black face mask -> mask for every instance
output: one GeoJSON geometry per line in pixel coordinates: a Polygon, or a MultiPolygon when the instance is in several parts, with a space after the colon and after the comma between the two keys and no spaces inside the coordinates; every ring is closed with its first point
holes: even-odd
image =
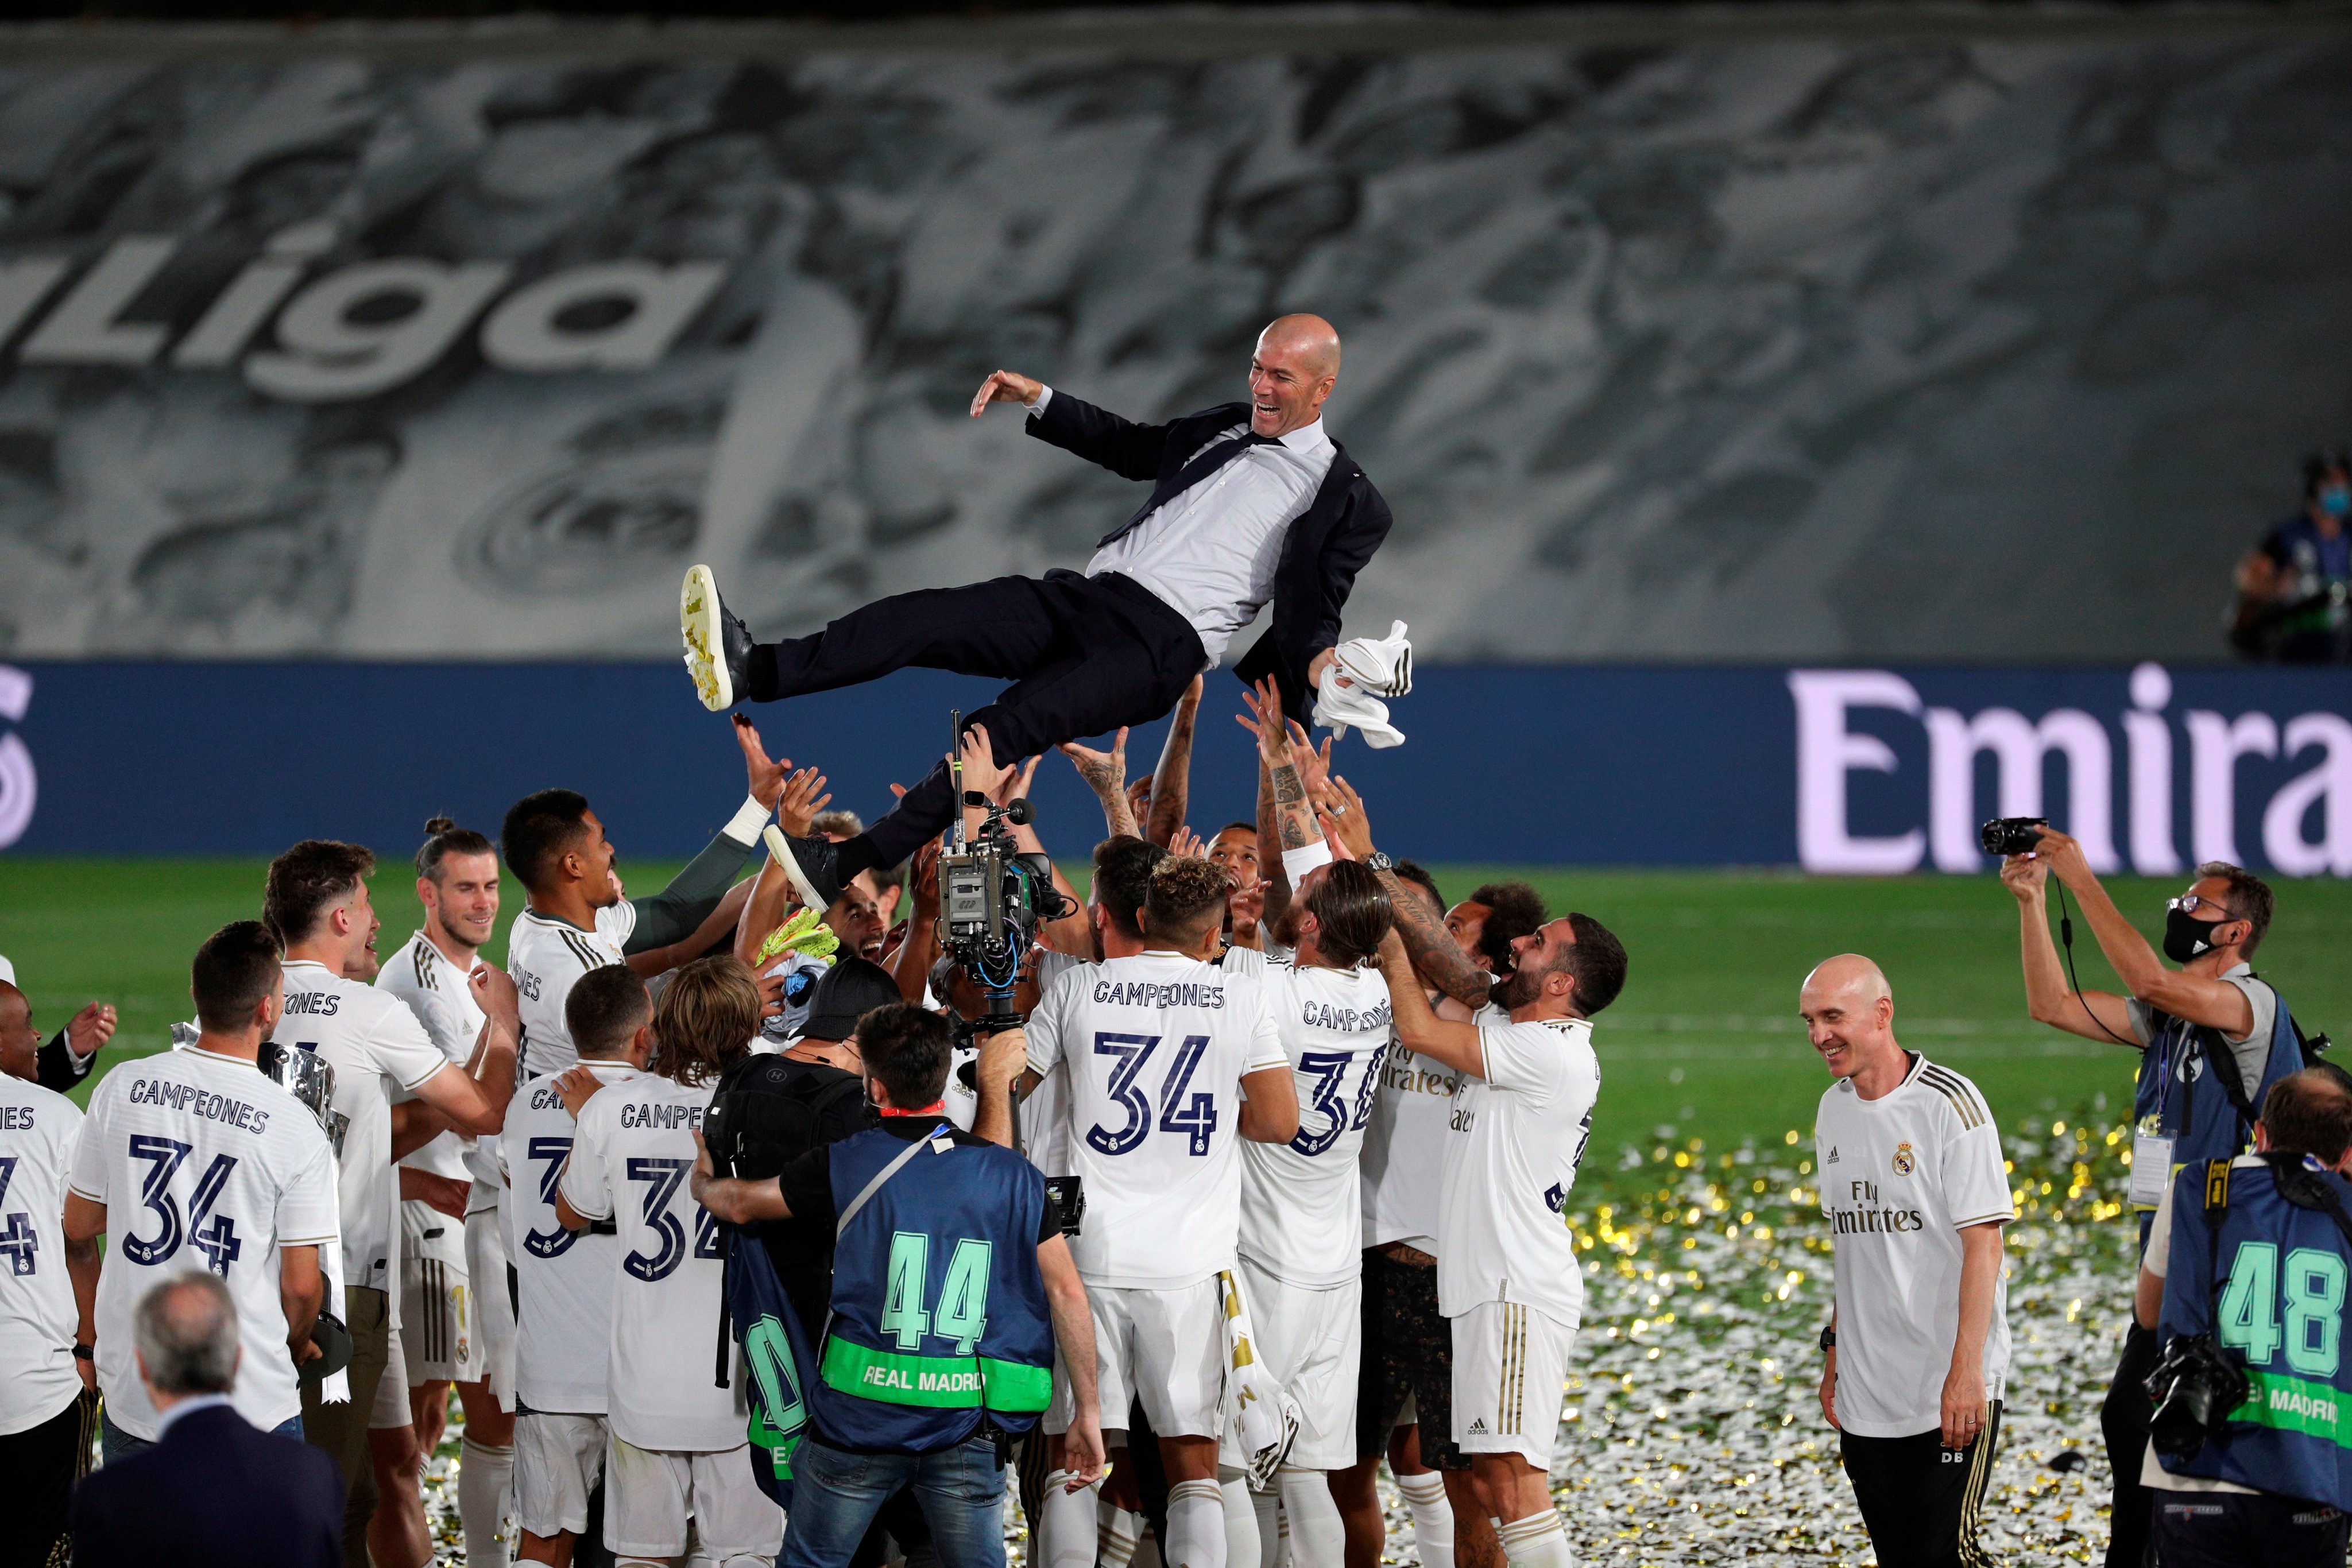
{"type": "Polygon", "coordinates": [[[2168,910],[2162,947],[2165,956],[2184,965],[2213,948],[2212,935],[2222,922],[2207,923],[2184,909],[2174,907],[2168,910]]]}

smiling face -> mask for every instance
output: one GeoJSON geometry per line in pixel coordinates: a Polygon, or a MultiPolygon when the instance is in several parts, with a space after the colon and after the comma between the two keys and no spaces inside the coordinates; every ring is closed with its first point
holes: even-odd
{"type": "Polygon", "coordinates": [[[1254,434],[1276,439],[1319,419],[1321,407],[1335,384],[1340,359],[1338,336],[1328,323],[1314,316],[1296,315],[1280,318],[1261,333],[1252,358],[1249,379],[1254,434]]]}
{"type": "Polygon", "coordinates": [[[1811,1043],[1832,1077],[1848,1078],[1900,1051],[1892,1030],[1894,1005],[1882,973],[1867,960],[1850,954],[1825,961],[1809,975],[1801,990],[1800,1012],[1811,1043]]]}
{"type": "Polygon", "coordinates": [[[476,949],[489,941],[499,908],[499,880],[496,854],[487,852],[468,854],[450,853],[441,859],[438,879],[419,878],[417,892],[428,917],[451,945],[476,949]]]}
{"type": "Polygon", "coordinates": [[[574,845],[565,852],[567,858],[574,858],[587,904],[593,908],[610,907],[623,901],[622,885],[613,868],[617,856],[616,847],[607,839],[604,824],[593,810],[583,810],[581,820],[582,834],[574,845]]]}
{"type": "Polygon", "coordinates": [[[1253,887],[1260,876],[1260,861],[1255,827],[1245,829],[1236,825],[1222,830],[1209,846],[1207,858],[1225,870],[1234,885],[1239,888],[1253,887]]]}
{"type": "Polygon", "coordinates": [[[365,878],[360,878],[348,899],[330,909],[328,917],[343,941],[342,958],[340,971],[346,979],[371,979],[379,971],[380,962],[375,949],[376,936],[383,922],[373,907],[365,878]]]}
{"type": "Polygon", "coordinates": [[[1500,1000],[1507,1009],[1516,1010],[1550,996],[1565,1000],[1573,996],[1574,977],[1562,965],[1576,940],[1570,921],[1560,917],[1512,942],[1514,970],[1505,986],[1500,1000]]]}
{"type": "Polygon", "coordinates": [[[843,896],[824,914],[824,922],[840,940],[843,949],[872,961],[880,959],[887,929],[869,879],[861,873],[844,891],[843,896]]]}

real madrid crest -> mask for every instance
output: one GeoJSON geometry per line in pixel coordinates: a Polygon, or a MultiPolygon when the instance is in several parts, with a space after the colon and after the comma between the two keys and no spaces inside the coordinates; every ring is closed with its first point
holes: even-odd
{"type": "Polygon", "coordinates": [[[1916,1166],[1916,1156],[1911,1145],[1907,1141],[1899,1144],[1892,1157],[1892,1167],[1897,1175],[1906,1176],[1911,1175],[1916,1166]]]}

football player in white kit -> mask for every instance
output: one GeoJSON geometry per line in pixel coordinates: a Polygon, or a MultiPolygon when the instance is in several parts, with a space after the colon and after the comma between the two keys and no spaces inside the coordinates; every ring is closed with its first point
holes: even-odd
{"type": "MultiPolygon", "coordinates": [[[[1070,1166],[1084,1183],[1087,1218],[1071,1247],[1095,1313],[1103,1419],[1116,1423],[1139,1397],[1153,1427],[1171,1486],[1164,1555],[1171,1568],[1223,1568],[1227,1552],[1217,1460],[1226,1353],[1217,1275],[1235,1268],[1241,1176],[1234,1137],[1284,1144],[1299,1131],[1298,1097],[1261,975],[1215,967],[1230,883],[1224,870],[1203,860],[1169,856],[1154,868],[1141,916],[1145,951],[1065,974],[1028,1022],[1024,1094],[1058,1065],[1067,1069],[1070,1166]]],[[[1057,1466],[1046,1487],[1045,1552],[1055,1566],[1093,1561],[1097,1503],[1090,1490],[1067,1491],[1068,1474],[1057,1466]]],[[[1045,1418],[1048,1433],[1066,1429],[1071,1414],[1064,1399],[1045,1418]]]]}
{"type": "Polygon", "coordinates": [[[1506,1559],[1528,1568],[1570,1568],[1571,1552],[1549,1493],[1549,1471],[1559,1423],[1566,1364],[1581,1312],[1583,1287],[1571,1234],[1560,1218],[1584,1151],[1600,1082],[1589,1019],[1613,1000],[1622,987],[1627,959],[1618,939],[1591,916],[1572,913],[1513,943],[1514,971],[1498,998],[1467,1023],[1440,1019],[1429,1007],[1398,935],[1382,946],[1399,1043],[1462,1074],[1444,1171],[1439,1222],[1438,1295],[1453,1337],[1452,1437],[1472,1460],[1472,1488],[1498,1531],[1506,1559]]]}
{"type": "Polygon", "coordinates": [[[95,1304],[97,1377],[104,1400],[103,1447],[110,1460],[155,1442],[161,1423],[135,1364],[132,1322],[136,1303],[161,1280],[190,1269],[209,1268],[226,1281],[235,1301],[242,1350],[232,1401],[240,1416],[261,1430],[303,1435],[297,1366],[320,1354],[310,1335],[327,1292],[321,1249],[338,1245],[335,1159],[317,1118],[257,1070],[257,1052],[280,1017],[283,993],[278,936],[257,921],[225,925],[198,949],[191,968],[199,1033],[194,1044],[121,1065],[93,1090],[65,1202],[64,1232],[76,1243],[108,1238],[95,1304]]]}
{"type": "MultiPolygon", "coordinates": [[[[518,1289],[517,1406],[513,1506],[521,1538],[517,1555],[522,1561],[565,1565],[572,1562],[577,1536],[588,1528],[591,1499],[604,1475],[607,1434],[609,1342],[616,1231],[610,1223],[578,1233],[564,1227],[556,1209],[560,1178],[575,1140],[577,1124],[554,1077],[536,1080],[519,1092],[498,1145],[506,1184],[499,1210],[518,1289]]],[[[652,1047],[652,1003],[644,981],[625,965],[607,965],[583,975],[567,995],[566,1038],[577,1043],[579,1069],[601,1085],[626,1084],[642,1071],[652,1047]]]]}
{"type": "MultiPolygon", "coordinates": [[[[1299,1428],[1278,1470],[1278,1490],[1297,1568],[1341,1568],[1345,1533],[1328,1479],[1356,1458],[1355,1407],[1360,1348],[1361,1220],[1358,1164],[1391,1023],[1388,985],[1373,960],[1394,919],[1378,873],[1354,861],[1335,863],[1307,799],[1276,691],[1268,685],[1251,691],[1243,725],[1257,736],[1288,883],[1296,889],[1296,944],[1291,959],[1261,967],[1302,1107],[1300,1130],[1286,1144],[1244,1143],[1238,1257],[1260,1357],[1299,1407],[1299,1428]]],[[[1274,1508],[1271,1496],[1256,1500],[1262,1551],[1274,1508]]]]}
{"type": "MultiPolygon", "coordinates": [[[[419,1452],[431,1455],[443,1437],[450,1384],[456,1384],[465,1416],[457,1497],[469,1568],[505,1568],[512,1543],[502,1532],[509,1508],[512,1466],[515,1323],[497,1210],[499,1189],[495,1140],[478,1140],[447,1130],[402,1159],[402,1339],[419,1452]],[[456,1219],[421,1194],[428,1186],[444,1199],[456,1197],[463,1214],[456,1219]]],[[[415,861],[424,924],[385,965],[373,983],[406,1002],[436,1046],[454,1062],[469,1060],[488,1019],[469,987],[480,947],[491,938],[499,905],[499,865],[494,847],[484,835],[435,816],[415,861]]]]}
{"type": "Polygon", "coordinates": [[[690,1518],[698,1553],[719,1568],[767,1568],[782,1547],[783,1514],[757,1484],[747,1448],[746,1377],[714,1386],[711,1336],[721,1312],[725,1257],[715,1216],[694,1201],[687,1182],[699,1152],[695,1138],[722,1072],[749,1054],[764,1006],[751,970],[730,956],[701,959],[677,971],[658,1000],[649,1071],[621,1084],[603,1086],[583,1068],[566,1074],[562,1087],[588,1096],[578,1103],[576,1136],[558,1186],[556,1217],[573,1232],[607,1218],[617,1228],[609,1338],[606,1543],[622,1565],[665,1563],[688,1552],[690,1518]]]}
{"type": "Polygon", "coordinates": [[[542,789],[518,801],[505,815],[500,834],[501,857],[527,893],[527,904],[508,934],[508,969],[519,991],[524,1037],[519,1061],[525,1080],[565,1071],[577,1058],[565,1025],[565,1002],[571,987],[588,970],[685,940],[720,907],[782,794],[792,762],[768,758],[755,727],[738,715],[733,727],[749,774],[749,795],[728,823],[659,894],[635,900],[624,898],[612,872],[617,851],[584,797],[568,789],[542,789]]]}
{"type": "Polygon", "coordinates": [[[296,844],[271,862],[265,883],[265,922],[285,940],[285,1009],[271,1037],[282,1048],[314,1052],[335,1070],[333,1109],[350,1119],[340,1152],[339,1183],[347,1324],[354,1336],[350,1403],[325,1403],[315,1382],[303,1389],[306,1439],[336,1458],[347,1486],[345,1556],[354,1568],[419,1568],[432,1556],[399,1328],[400,1233],[396,1159],[447,1126],[469,1134],[498,1133],[513,1087],[517,1020],[513,988],[501,974],[478,966],[467,980],[490,1021],[466,1063],[451,1062],[401,999],[352,977],[376,974],[375,936],[380,925],[365,880],[375,867],[373,853],[361,846],[315,839],[296,844]],[[424,1103],[394,1111],[394,1098],[424,1103]]]}
{"type": "Polygon", "coordinates": [[[39,1084],[41,1038],[32,1025],[28,1000],[13,983],[0,981],[0,1468],[14,1500],[5,1528],[28,1563],[67,1562],[70,1554],[69,1496],[89,1468],[98,1411],[90,1319],[100,1261],[95,1239],[66,1241],[62,1228],[67,1184],[84,1115],[71,1101],[39,1084]]]}

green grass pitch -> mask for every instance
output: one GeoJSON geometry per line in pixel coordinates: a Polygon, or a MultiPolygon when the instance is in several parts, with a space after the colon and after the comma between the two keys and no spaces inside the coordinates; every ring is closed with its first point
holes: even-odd
{"type": "MultiPolygon", "coordinates": [[[[1620,1146],[1697,1136],[1717,1148],[1809,1129],[1824,1078],[1794,1015],[1798,984],[1811,963],[1839,950],[1864,951],[1884,966],[1895,991],[1899,1037],[1976,1080],[2004,1124],[2099,1101],[2118,1118],[2128,1107],[2134,1055],[2034,1025],[2023,1014],[2015,903],[1992,878],[1822,879],[1770,872],[1634,872],[1456,866],[1437,868],[1447,896],[1458,898],[1482,879],[1516,875],[1534,883],[1557,913],[1574,907],[1603,920],[1623,938],[1632,960],[1628,988],[1595,1027],[1605,1077],[1594,1132],[1593,1175],[1609,1169],[1620,1146]]],[[[220,923],[257,913],[263,865],[248,860],[0,859],[0,951],[12,959],[45,1032],[89,998],[114,1001],[122,1025],[107,1062],[164,1048],[169,1022],[189,1016],[185,967],[194,946],[220,923]]],[[[2278,917],[2260,963],[2310,1031],[2352,1030],[2352,973],[2337,945],[2352,925],[2352,883],[2282,883],[2278,917]]],[[[404,940],[418,920],[409,880],[395,862],[374,880],[386,954],[404,940]]],[[[2157,932],[2172,883],[2118,878],[2112,891],[2144,931],[2157,932]]],[[[2114,979],[2078,918],[2075,947],[2084,985],[2112,988],[2114,979]]],[[[630,887],[656,888],[675,866],[637,862],[622,868],[630,887]]],[[[492,959],[503,956],[503,926],[521,903],[511,889],[492,959]]]]}

